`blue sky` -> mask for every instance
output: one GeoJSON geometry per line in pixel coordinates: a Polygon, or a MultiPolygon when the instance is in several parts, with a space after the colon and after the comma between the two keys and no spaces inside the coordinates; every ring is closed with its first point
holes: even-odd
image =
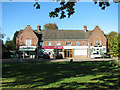
{"type": "Polygon", "coordinates": [[[62,19],[56,18],[50,18],[49,16],[49,12],[54,10],[54,8],[59,7],[59,3],[55,2],[39,2],[40,6],[41,4],[41,9],[38,10],[33,7],[34,3],[35,2],[2,2],[2,33],[6,34],[4,41],[6,40],[6,37],[10,37],[10,39],[12,39],[15,32],[21,30],[19,29],[23,29],[28,25],[29,25],[33,28],[31,29],[37,29],[37,25],[41,25],[42,30],[44,25],[48,23],[53,23],[55,22],[58,26],[59,29],[63,29],[78,30],[83,30],[83,26],[86,25],[88,30],[93,30],[97,24],[102,30],[103,30],[105,34],[107,34],[112,31],[118,31],[118,4],[110,2],[110,7],[106,8],[106,10],[101,10],[99,6],[94,4],[93,2],[82,2],[76,3],[75,10],[76,13],[69,18],[62,19]]]}

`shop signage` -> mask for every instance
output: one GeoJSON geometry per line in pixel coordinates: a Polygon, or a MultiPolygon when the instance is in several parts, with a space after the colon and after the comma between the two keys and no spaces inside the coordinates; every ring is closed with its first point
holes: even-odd
{"type": "Polygon", "coordinates": [[[42,46],[43,49],[63,49],[63,46],[42,46]]]}

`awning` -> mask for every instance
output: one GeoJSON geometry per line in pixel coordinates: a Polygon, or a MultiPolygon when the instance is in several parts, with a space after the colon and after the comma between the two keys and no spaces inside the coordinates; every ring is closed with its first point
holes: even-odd
{"type": "Polygon", "coordinates": [[[35,51],[35,48],[20,48],[19,51],[35,51]]]}
{"type": "Polygon", "coordinates": [[[19,52],[20,51],[36,51],[34,50],[38,47],[34,46],[20,46],[19,52]]]}

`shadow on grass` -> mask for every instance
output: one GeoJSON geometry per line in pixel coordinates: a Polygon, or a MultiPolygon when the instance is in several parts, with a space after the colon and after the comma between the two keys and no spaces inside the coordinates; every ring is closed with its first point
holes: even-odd
{"type": "Polygon", "coordinates": [[[78,86],[83,85],[88,88],[101,88],[103,87],[112,88],[110,87],[115,88],[110,85],[107,85],[108,82],[113,82],[113,86],[117,86],[117,88],[120,88],[120,86],[117,84],[120,84],[119,82],[117,82],[119,79],[120,73],[117,73],[118,71],[116,68],[112,67],[108,61],[103,61],[105,62],[71,62],[73,63],[65,62],[49,62],[31,63],[4,63],[2,67],[3,74],[2,76],[3,80],[5,77],[6,81],[3,81],[2,86],[3,87],[14,87],[18,85],[22,85],[22,88],[24,88],[24,86],[28,88],[34,88],[50,84],[55,82],[60,81],[65,78],[76,77],[77,74],[80,77],[89,75],[93,75],[94,76],[105,72],[109,72],[109,73],[108,75],[109,76],[104,76],[97,78],[92,79],[94,80],[100,80],[105,82],[103,83],[93,83],[89,82],[83,83],[72,82],[68,83],[61,83],[61,85],[57,88],[64,88],[65,86],[69,86],[67,87],[71,88],[75,86],[78,86]],[[117,77],[114,81],[109,81],[107,80],[112,80],[112,78],[114,78],[117,77]],[[11,80],[6,80],[8,79],[13,79],[11,80]],[[116,71],[114,71],[115,68],[116,71]],[[110,74],[112,74],[113,75],[109,75],[110,74]]]}

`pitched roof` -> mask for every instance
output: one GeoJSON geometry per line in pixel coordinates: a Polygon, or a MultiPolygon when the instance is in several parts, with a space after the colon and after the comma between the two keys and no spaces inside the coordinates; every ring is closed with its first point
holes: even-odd
{"type": "MultiPolygon", "coordinates": [[[[86,33],[84,30],[42,30],[38,32],[38,30],[33,30],[33,31],[39,39],[40,40],[87,40],[91,34],[92,32],[92,30],[88,30],[86,33]]],[[[20,34],[24,31],[22,30],[21,29],[18,35],[19,38],[20,34]]]]}
{"type": "Polygon", "coordinates": [[[43,36],[43,38],[41,39],[46,40],[67,40],[65,39],[69,40],[68,39],[73,40],[76,39],[74,40],[78,39],[82,39],[80,40],[87,39],[88,39],[92,31],[88,31],[86,32],[83,30],[45,30],[43,36]]]}

